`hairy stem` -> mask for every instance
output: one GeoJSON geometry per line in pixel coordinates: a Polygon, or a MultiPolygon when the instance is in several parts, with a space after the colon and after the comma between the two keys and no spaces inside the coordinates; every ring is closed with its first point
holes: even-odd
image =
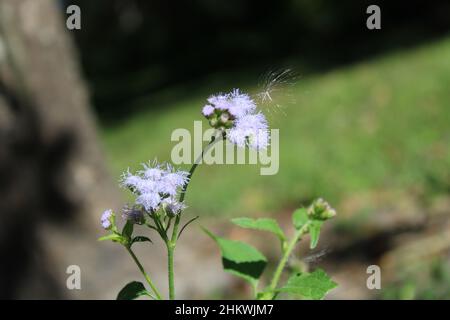
{"type": "MultiPolygon", "coordinates": [[[[269,291],[272,292],[276,289],[277,286],[283,271],[289,258],[297,243],[305,233],[306,233],[309,226],[309,222],[306,223],[306,224],[302,226],[299,230],[297,230],[294,236],[284,251],[284,252],[283,256],[278,265],[275,271],[271,282],[269,286],[269,291]]],[[[273,298],[275,294],[274,292],[271,298],[273,298]]]]}
{"type": "Polygon", "coordinates": [[[129,253],[138,267],[145,279],[153,291],[155,295],[158,300],[161,300],[162,298],[160,293],[156,287],[153,283],[150,277],[145,271],[142,265],[139,260],[130,247],[126,246],[126,248],[129,253]]]}

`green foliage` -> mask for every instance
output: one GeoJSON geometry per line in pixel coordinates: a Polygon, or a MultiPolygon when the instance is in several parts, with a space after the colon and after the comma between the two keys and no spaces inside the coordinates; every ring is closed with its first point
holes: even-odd
{"type": "Polygon", "coordinates": [[[120,242],[124,239],[123,238],[121,235],[114,233],[112,233],[105,236],[100,237],[98,240],[99,241],[103,241],[110,240],[114,242],[120,242]]]}
{"type": "Polygon", "coordinates": [[[310,241],[310,249],[314,249],[316,247],[319,240],[320,232],[321,227],[324,221],[312,220],[310,226],[309,225],[310,241]]]}
{"type": "Polygon", "coordinates": [[[133,244],[137,242],[148,242],[152,243],[152,240],[150,238],[143,236],[137,236],[133,238],[132,237],[131,244],[133,244]]]}
{"type": "Polygon", "coordinates": [[[326,294],[333,288],[337,287],[337,284],[331,280],[329,276],[321,269],[317,269],[311,273],[299,273],[294,275],[290,277],[285,286],[277,290],[278,291],[302,296],[303,298],[316,300],[323,299],[326,294]]]}
{"type": "Polygon", "coordinates": [[[137,236],[133,237],[134,225],[132,221],[128,220],[125,224],[122,229],[122,233],[121,234],[113,230],[118,230],[114,224],[114,227],[110,234],[99,238],[98,241],[104,241],[109,240],[120,243],[125,246],[130,247],[135,243],[140,242],[148,242],[152,243],[152,241],[149,237],[143,236],[137,236]]]}
{"type": "Polygon", "coordinates": [[[132,235],[134,228],[134,224],[131,220],[127,220],[122,230],[122,236],[126,238],[131,240],[132,235]]]}
{"type": "Polygon", "coordinates": [[[305,234],[310,234],[310,245],[311,249],[315,248],[318,242],[322,224],[336,215],[335,211],[325,200],[317,199],[308,209],[302,208],[295,210],[292,216],[292,221],[296,231],[292,239],[288,240],[276,221],[272,219],[260,219],[242,218],[232,219],[232,222],[241,227],[272,232],[278,236],[282,244],[283,255],[275,271],[269,286],[258,292],[258,279],[260,278],[266,264],[266,259],[261,253],[251,246],[242,242],[229,240],[216,236],[204,228],[206,233],[218,243],[222,254],[223,266],[226,271],[241,277],[250,282],[255,290],[255,298],[262,300],[275,299],[278,294],[283,292],[304,297],[310,299],[322,299],[328,291],[337,286],[323,270],[319,269],[311,273],[299,273],[292,276],[284,287],[277,288],[281,275],[295,247],[305,234]]]}
{"type": "Polygon", "coordinates": [[[119,293],[118,292],[117,300],[133,300],[141,296],[148,295],[150,295],[147,291],[142,283],[137,281],[135,281],[128,283],[124,288],[123,287],[119,293]]]}
{"type": "Polygon", "coordinates": [[[273,219],[267,218],[252,219],[250,218],[243,217],[241,218],[237,218],[230,220],[235,224],[241,227],[245,228],[258,230],[271,232],[275,234],[282,242],[286,240],[286,237],[283,231],[280,227],[277,221],[273,219]]]}
{"type": "Polygon", "coordinates": [[[248,281],[253,285],[254,285],[263,272],[267,263],[267,259],[255,248],[243,242],[230,240],[219,237],[204,229],[205,232],[218,244],[221,251],[224,270],[230,273],[240,277],[248,281]]]}
{"type": "Polygon", "coordinates": [[[293,223],[295,228],[297,229],[301,229],[309,220],[306,208],[300,208],[296,210],[295,210],[292,216],[293,223]]]}

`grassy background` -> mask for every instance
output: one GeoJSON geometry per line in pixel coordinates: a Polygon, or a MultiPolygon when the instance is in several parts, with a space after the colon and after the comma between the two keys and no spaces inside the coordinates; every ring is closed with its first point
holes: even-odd
{"type": "MultiPolygon", "coordinates": [[[[283,208],[295,206],[317,196],[322,196],[339,207],[340,200],[353,193],[369,190],[418,191],[426,197],[450,191],[450,129],[450,38],[412,50],[401,51],[350,66],[300,78],[284,98],[286,116],[280,113],[270,117],[271,127],[280,129],[280,170],[276,176],[260,176],[258,166],[202,166],[196,173],[186,199],[192,211],[200,214],[255,215],[261,212],[275,212],[283,208]]],[[[193,129],[193,120],[203,120],[200,111],[208,95],[213,91],[168,105],[159,111],[144,111],[113,125],[104,126],[101,133],[113,175],[118,176],[128,167],[137,168],[140,163],[156,157],[161,160],[169,159],[171,148],[175,145],[169,140],[173,129],[180,128],[193,129]]],[[[257,87],[243,86],[244,91],[256,92],[257,87]]],[[[232,88],[220,88],[225,91],[232,88]]]]}

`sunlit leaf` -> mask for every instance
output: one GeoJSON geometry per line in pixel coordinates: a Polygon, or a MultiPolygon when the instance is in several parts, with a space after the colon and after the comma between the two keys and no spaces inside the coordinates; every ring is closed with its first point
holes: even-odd
{"type": "Polygon", "coordinates": [[[310,299],[318,300],[323,299],[326,294],[333,288],[337,287],[337,285],[322,269],[318,269],[311,273],[299,273],[294,275],[290,278],[285,286],[277,290],[278,291],[302,296],[303,298],[310,299]]]}
{"type": "Polygon", "coordinates": [[[241,227],[245,228],[258,230],[271,232],[275,234],[281,241],[285,241],[286,237],[283,231],[280,227],[276,220],[267,218],[253,219],[244,217],[242,218],[236,218],[231,220],[232,222],[241,227]]]}
{"type": "Polygon", "coordinates": [[[211,238],[217,242],[221,251],[223,267],[225,271],[240,277],[248,281],[253,284],[258,280],[264,270],[268,260],[255,248],[243,242],[230,240],[219,237],[204,229],[204,230],[211,238]]]}

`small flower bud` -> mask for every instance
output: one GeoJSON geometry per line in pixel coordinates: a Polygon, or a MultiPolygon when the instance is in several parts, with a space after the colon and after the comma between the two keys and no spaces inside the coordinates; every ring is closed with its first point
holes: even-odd
{"type": "Polygon", "coordinates": [[[101,217],[101,223],[102,227],[106,230],[110,230],[113,226],[114,224],[114,220],[115,216],[112,210],[110,209],[104,211],[101,217]]]}
{"type": "Polygon", "coordinates": [[[217,117],[213,117],[209,119],[209,124],[212,126],[210,127],[216,128],[217,124],[218,126],[218,121],[217,117]]]}
{"type": "Polygon", "coordinates": [[[332,218],[336,215],[336,211],[325,201],[321,198],[317,199],[317,201],[316,199],[308,209],[308,215],[314,219],[323,220],[331,219],[332,218]]]}
{"type": "Polygon", "coordinates": [[[134,224],[138,224],[140,225],[144,223],[145,223],[145,219],[143,210],[141,207],[137,206],[130,207],[128,205],[124,206],[124,207],[122,211],[122,218],[126,220],[128,220],[134,223],[134,224]]]}
{"type": "Polygon", "coordinates": [[[173,217],[181,213],[186,207],[184,204],[185,203],[173,202],[168,202],[163,205],[163,206],[166,213],[169,217],[173,217]]]}
{"type": "Polygon", "coordinates": [[[228,112],[223,112],[220,116],[220,120],[221,124],[226,124],[230,118],[230,114],[229,116],[228,112]]]}

